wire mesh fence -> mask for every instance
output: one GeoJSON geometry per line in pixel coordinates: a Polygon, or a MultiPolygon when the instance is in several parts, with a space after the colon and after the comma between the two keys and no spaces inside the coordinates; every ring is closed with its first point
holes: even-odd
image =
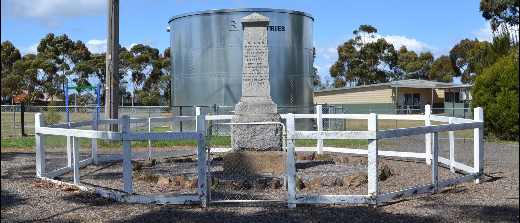
{"type": "MultiPolygon", "coordinates": [[[[29,136],[34,135],[34,114],[41,111],[47,118],[47,124],[51,125],[53,124],[64,123],[68,120],[72,122],[92,120],[94,111],[96,111],[96,106],[69,106],[68,116],[66,106],[36,106],[26,105],[22,107],[21,105],[1,105],[1,116],[2,138],[21,137],[22,133],[29,136]]],[[[195,114],[194,106],[121,106],[119,109],[119,116],[128,115],[132,117],[139,118],[178,116],[191,116],[195,114]]],[[[348,105],[322,105],[322,110],[323,114],[355,114],[382,113],[409,114],[420,114],[424,113],[424,109],[412,109],[406,108],[390,110],[386,109],[366,109],[362,111],[352,108],[348,105]]],[[[365,123],[360,123],[356,120],[340,120],[342,119],[330,120],[326,119],[323,124],[324,130],[353,130],[364,127],[365,123]]],[[[464,118],[472,118],[473,114],[470,108],[432,108],[432,113],[438,115],[450,116],[464,118]]],[[[211,105],[213,106],[201,106],[203,114],[218,115],[234,115],[234,106],[211,105]]],[[[153,124],[152,129],[167,129],[171,131],[184,131],[187,129],[194,129],[195,121],[182,121],[176,124],[153,124]]],[[[211,127],[208,131],[209,135],[222,136],[229,136],[230,130],[229,125],[219,125],[219,123],[226,123],[230,121],[226,120],[217,120],[208,122],[211,127]]],[[[298,114],[315,113],[315,106],[284,106],[279,106],[277,111],[281,114],[292,113],[298,114]]],[[[315,120],[307,119],[296,123],[296,129],[301,130],[313,130],[317,128],[315,120]]],[[[132,123],[132,128],[141,131],[147,131],[149,126],[145,123],[132,123]]],[[[388,122],[383,124],[397,128],[401,124],[395,120],[394,123],[388,122]]],[[[104,107],[99,107],[99,114],[101,118],[104,114],[104,107]]]]}

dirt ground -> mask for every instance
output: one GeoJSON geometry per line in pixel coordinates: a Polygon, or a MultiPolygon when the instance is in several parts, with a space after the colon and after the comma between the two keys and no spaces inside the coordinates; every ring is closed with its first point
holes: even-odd
{"type": "MultiPolygon", "coordinates": [[[[519,149],[518,143],[503,144],[493,143],[486,143],[485,175],[480,185],[469,182],[446,189],[434,195],[425,195],[409,198],[374,208],[363,205],[300,205],[295,209],[288,209],[283,203],[279,204],[248,206],[232,204],[226,205],[216,205],[203,209],[198,206],[164,205],[148,205],[117,203],[88,193],[75,191],[69,188],[40,183],[34,178],[35,172],[34,153],[16,151],[2,148],[1,159],[1,210],[2,222],[151,222],[519,222],[519,189],[518,185],[519,171],[518,153],[519,149]]],[[[405,168],[399,171],[397,179],[401,182],[413,183],[420,171],[405,168]],[[407,178],[405,174],[413,175],[407,178]]]]}

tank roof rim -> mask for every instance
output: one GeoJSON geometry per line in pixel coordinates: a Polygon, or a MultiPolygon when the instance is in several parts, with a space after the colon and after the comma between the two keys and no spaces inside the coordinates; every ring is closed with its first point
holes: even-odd
{"type": "Polygon", "coordinates": [[[172,22],[174,20],[190,16],[192,16],[210,14],[228,13],[237,12],[272,12],[285,13],[298,15],[302,15],[308,17],[314,21],[314,19],[312,15],[306,12],[294,10],[283,9],[261,8],[238,8],[234,9],[214,9],[184,13],[174,16],[173,16],[169,19],[168,23],[172,22]]]}

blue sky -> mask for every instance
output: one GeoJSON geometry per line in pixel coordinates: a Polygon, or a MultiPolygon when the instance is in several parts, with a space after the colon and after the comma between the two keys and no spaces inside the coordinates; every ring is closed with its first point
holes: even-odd
{"type": "MultiPolygon", "coordinates": [[[[430,50],[436,56],[448,53],[452,46],[464,38],[477,38],[483,40],[489,39],[490,33],[489,26],[479,13],[479,0],[443,0],[429,1],[403,0],[327,1],[295,0],[291,1],[259,0],[254,1],[234,0],[121,0],[120,5],[120,43],[124,46],[140,43],[148,44],[161,50],[169,46],[169,35],[165,30],[170,17],[179,14],[194,11],[211,9],[256,7],[257,8],[279,8],[306,11],[315,17],[314,30],[314,40],[317,53],[315,65],[323,79],[328,76],[328,68],[336,59],[336,46],[352,37],[352,31],[362,24],[371,24],[379,30],[380,35],[398,47],[403,44],[416,51],[430,50]]],[[[35,52],[38,41],[47,33],[66,34],[74,40],[83,40],[93,52],[104,52],[106,41],[106,0],[1,0],[2,11],[1,24],[1,41],[9,40],[24,53],[35,52]]]]}

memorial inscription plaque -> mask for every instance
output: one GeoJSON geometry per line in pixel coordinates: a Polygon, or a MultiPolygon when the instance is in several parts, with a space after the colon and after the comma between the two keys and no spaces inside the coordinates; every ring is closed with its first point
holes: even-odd
{"type": "MultiPolygon", "coordinates": [[[[243,36],[243,63],[242,86],[242,96],[239,102],[235,107],[235,114],[232,120],[233,123],[272,122],[281,122],[281,118],[277,111],[277,106],[272,100],[270,94],[269,71],[268,49],[267,42],[267,27],[270,19],[256,12],[242,18],[243,36]]],[[[231,131],[232,145],[234,151],[246,150],[261,151],[280,151],[282,148],[282,127],[278,124],[246,124],[244,125],[232,125],[231,131]]]]}

